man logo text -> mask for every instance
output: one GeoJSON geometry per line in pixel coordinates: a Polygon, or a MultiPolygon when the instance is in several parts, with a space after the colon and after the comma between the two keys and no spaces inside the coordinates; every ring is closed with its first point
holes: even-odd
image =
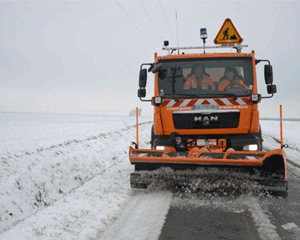
{"type": "Polygon", "coordinates": [[[209,116],[203,116],[205,117],[199,116],[201,117],[194,117],[194,121],[218,121],[218,116],[211,116],[207,117],[209,116]]]}

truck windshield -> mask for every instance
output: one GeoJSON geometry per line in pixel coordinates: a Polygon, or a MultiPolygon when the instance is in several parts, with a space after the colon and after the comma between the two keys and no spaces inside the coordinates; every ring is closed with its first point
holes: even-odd
{"type": "Polygon", "coordinates": [[[176,98],[215,97],[231,97],[248,96],[252,93],[253,85],[252,58],[247,57],[241,57],[237,58],[218,58],[202,59],[204,58],[192,59],[166,60],[161,60],[159,61],[163,66],[158,74],[159,82],[159,92],[161,97],[170,98],[176,98]]]}

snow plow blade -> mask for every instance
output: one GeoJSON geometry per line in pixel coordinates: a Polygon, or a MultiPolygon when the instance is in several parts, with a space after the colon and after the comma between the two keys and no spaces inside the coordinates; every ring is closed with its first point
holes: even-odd
{"type": "Polygon", "coordinates": [[[264,187],[264,189],[271,191],[287,191],[287,182],[286,155],[282,149],[276,149],[268,152],[262,151],[236,151],[232,149],[225,151],[218,150],[214,151],[204,147],[200,148],[196,146],[187,152],[177,152],[175,148],[169,147],[164,150],[144,149],[135,149],[130,147],[129,152],[130,162],[135,165],[135,172],[130,175],[131,188],[147,188],[153,182],[159,180],[167,181],[171,183],[180,186],[189,185],[202,178],[204,178],[208,181],[216,179],[225,179],[232,178],[240,180],[253,180],[264,187]]]}

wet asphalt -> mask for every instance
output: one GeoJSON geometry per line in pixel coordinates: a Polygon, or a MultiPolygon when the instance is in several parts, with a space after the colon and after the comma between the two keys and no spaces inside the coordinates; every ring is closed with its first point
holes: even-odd
{"type": "Polygon", "coordinates": [[[296,175],[292,172],[288,171],[289,192],[286,198],[279,196],[267,194],[250,194],[210,196],[194,194],[175,194],[164,225],[159,240],[173,240],[214,239],[227,240],[243,239],[247,240],[266,239],[275,239],[300,240],[300,177],[296,175]],[[257,205],[260,212],[254,211],[251,207],[253,203],[257,205]]]}

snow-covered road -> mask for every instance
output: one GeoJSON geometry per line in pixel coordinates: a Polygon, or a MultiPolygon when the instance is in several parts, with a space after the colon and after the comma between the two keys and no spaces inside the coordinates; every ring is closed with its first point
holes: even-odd
{"type": "MultiPolygon", "coordinates": [[[[268,194],[262,193],[247,192],[246,194],[232,194],[226,195],[217,193],[213,194],[209,193],[200,195],[195,192],[185,191],[172,191],[172,196],[169,191],[162,188],[152,188],[145,190],[132,190],[132,196],[127,202],[115,223],[102,235],[97,239],[135,239],[140,240],[147,239],[151,240],[178,239],[244,239],[254,240],[261,239],[265,240],[300,239],[299,231],[300,221],[298,218],[300,211],[300,204],[298,200],[300,196],[300,169],[288,163],[289,167],[290,189],[289,197],[285,199],[268,194]],[[286,225],[291,225],[296,227],[285,230],[286,225]]],[[[272,146],[278,144],[273,137],[265,136],[265,145],[272,146]]]]}
{"type": "Polygon", "coordinates": [[[132,190],[132,195],[126,206],[125,205],[123,210],[116,221],[99,239],[111,240],[114,239],[122,240],[135,239],[158,239],[161,233],[162,228],[165,222],[172,198],[172,192],[148,192],[136,190],[132,190]]]}
{"type": "MultiPolygon", "coordinates": [[[[1,128],[0,141],[1,145],[0,160],[0,239],[130,239],[158,239],[164,226],[170,206],[174,206],[174,196],[168,191],[149,191],[131,189],[129,183],[129,175],[133,170],[128,159],[128,147],[135,138],[135,119],[128,117],[87,116],[16,114],[0,114],[0,122],[5,128],[1,128]]],[[[286,150],[289,160],[299,165],[300,137],[294,134],[300,127],[300,122],[284,122],[285,143],[289,144],[292,148],[286,150]]],[[[261,121],[266,147],[278,148],[279,144],[274,139],[279,140],[279,123],[275,121],[261,121]]],[[[150,132],[152,123],[150,118],[140,118],[140,146],[149,148],[150,132]]],[[[274,225],[268,212],[260,216],[265,219],[253,219],[254,223],[264,221],[269,224],[270,230],[274,225]]],[[[259,205],[248,206],[243,205],[242,209],[260,211],[259,205]]],[[[300,171],[297,167],[292,166],[294,172],[300,171]]],[[[274,236],[279,231],[275,229],[274,236]]],[[[195,199],[200,203],[202,199],[195,199]]]]}

